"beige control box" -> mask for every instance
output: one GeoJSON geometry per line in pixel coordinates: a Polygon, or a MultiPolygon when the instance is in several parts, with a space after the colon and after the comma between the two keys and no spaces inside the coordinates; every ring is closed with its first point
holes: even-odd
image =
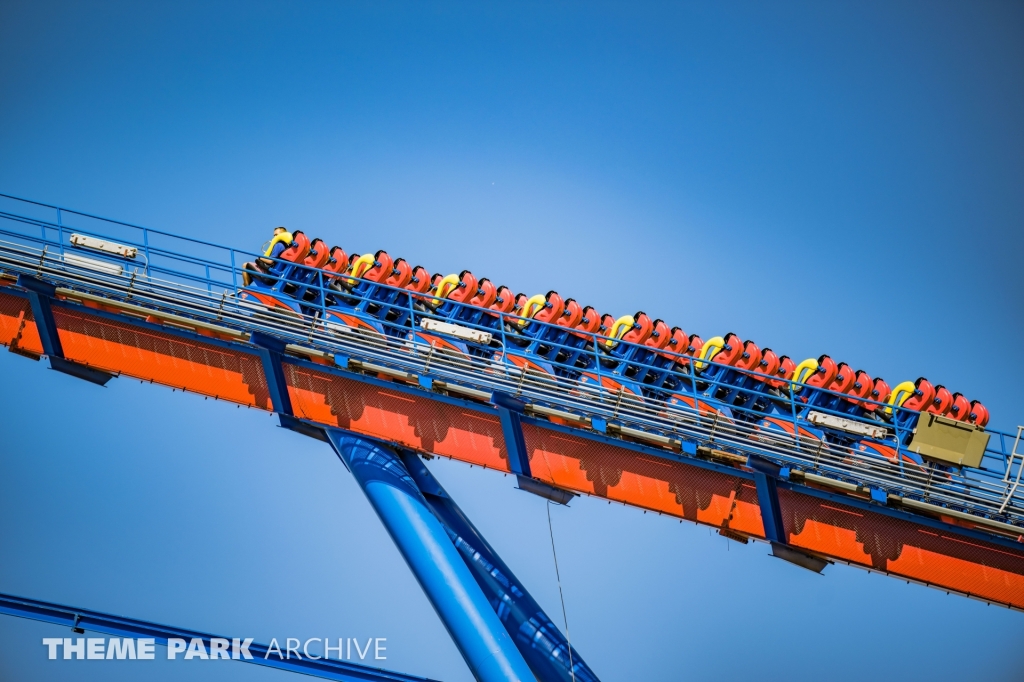
{"type": "Polygon", "coordinates": [[[982,429],[972,424],[943,417],[928,413],[922,413],[917,427],[908,449],[930,460],[949,465],[975,467],[979,467],[989,440],[989,434],[982,429]]]}

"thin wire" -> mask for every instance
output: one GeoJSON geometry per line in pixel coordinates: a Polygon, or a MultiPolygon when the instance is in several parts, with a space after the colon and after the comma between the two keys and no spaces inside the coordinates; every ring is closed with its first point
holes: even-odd
{"type": "Polygon", "coordinates": [[[546,505],[547,515],[553,555],[556,572],[556,576],[560,597],[563,616],[563,620],[566,631],[566,636],[571,678],[575,682],[574,665],[573,666],[570,635],[568,626],[563,592],[560,580],[560,576],[553,534],[553,530],[550,511],[551,502],[549,499],[546,505]]]}

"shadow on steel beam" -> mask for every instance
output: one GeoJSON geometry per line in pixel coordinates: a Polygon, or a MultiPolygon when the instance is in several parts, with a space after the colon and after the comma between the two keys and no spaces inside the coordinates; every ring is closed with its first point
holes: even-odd
{"type": "Polygon", "coordinates": [[[573,498],[578,496],[578,494],[549,484],[534,478],[521,475],[517,475],[518,489],[525,491],[549,500],[558,504],[568,506],[568,504],[573,498]]]}
{"type": "Polygon", "coordinates": [[[323,442],[331,443],[323,428],[320,427],[286,414],[278,414],[279,418],[280,426],[300,434],[323,442]]]}
{"type": "Polygon", "coordinates": [[[60,357],[50,355],[49,359],[51,369],[55,370],[74,377],[102,386],[106,384],[113,376],[112,374],[70,361],[60,357]]]}
{"type": "Polygon", "coordinates": [[[772,556],[782,559],[793,564],[814,572],[820,574],[826,566],[832,562],[800,551],[795,549],[790,546],[776,542],[771,542],[772,552],[772,556]]]}

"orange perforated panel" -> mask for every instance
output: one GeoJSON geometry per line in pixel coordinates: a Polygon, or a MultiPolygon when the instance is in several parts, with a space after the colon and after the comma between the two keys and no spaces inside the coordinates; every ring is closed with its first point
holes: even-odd
{"type": "Polygon", "coordinates": [[[1024,551],[1014,552],[994,544],[969,538],[950,531],[937,531],[922,525],[785,490],[779,490],[779,499],[790,543],[825,555],[992,601],[1024,608],[1024,551]]]}
{"type": "Polygon", "coordinates": [[[0,293],[0,342],[4,345],[10,345],[18,335],[28,307],[28,301],[22,298],[0,293]]]}
{"type": "Polygon", "coordinates": [[[43,352],[42,346],[28,300],[24,298],[0,293],[0,344],[19,350],[39,355],[43,352]]]}
{"type": "Polygon", "coordinates": [[[748,534],[763,537],[764,533],[755,487],[741,478],[653,456],[525,423],[523,429],[533,475],[558,486],[748,534]]]}
{"type": "MultiPolygon", "coordinates": [[[[1024,609],[1024,545],[1019,552],[949,530],[935,531],[928,527],[789,490],[778,491],[788,542],[808,551],[944,588],[1024,609]]],[[[755,487],[745,479],[532,424],[522,426],[533,475],[554,485],[758,537],[764,534],[755,487]]],[[[433,399],[286,363],[284,368],[295,415],[473,464],[508,471],[505,446],[498,417],[433,399]]],[[[270,410],[271,402],[261,363],[255,354],[143,327],[128,318],[113,320],[74,308],[54,306],[54,315],[66,357],[81,364],[270,410]]],[[[27,299],[0,292],[0,343],[31,355],[43,352],[27,299]]]]}
{"type": "Polygon", "coordinates": [[[271,404],[265,377],[258,357],[239,351],[233,351],[219,346],[85,313],[54,306],[53,312],[65,357],[69,360],[117,374],[122,374],[250,406],[271,409],[271,404]]]}
{"type": "Polygon", "coordinates": [[[415,397],[394,389],[389,389],[286,363],[285,368],[286,379],[295,416],[361,433],[416,449],[508,472],[507,457],[499,419],[492,416],[425,397],[415,397]]]}

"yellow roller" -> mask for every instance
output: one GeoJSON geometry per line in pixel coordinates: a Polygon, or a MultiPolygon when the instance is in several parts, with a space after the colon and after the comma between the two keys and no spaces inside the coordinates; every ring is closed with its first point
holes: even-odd
{"type": "Polygon", "coordinates": [[[704,360],[709,362],[696,362],[695,365],[696,371],[703,371],[707,364],[721,351],[725,344],[724,338],[720,336],[716,336],[709,339],[705,342],[698,356],[699,360],[704,360]]]}
{"type": "Polygon", "coordinates": [[[911,381],[906,381],[897,385],[892,391],[887,402],[888,406],[884,409],[887,414],[892,414],[894,407],[902,407],[903,403],[915,393],[916,389],[915,383],[911,381]]]}

